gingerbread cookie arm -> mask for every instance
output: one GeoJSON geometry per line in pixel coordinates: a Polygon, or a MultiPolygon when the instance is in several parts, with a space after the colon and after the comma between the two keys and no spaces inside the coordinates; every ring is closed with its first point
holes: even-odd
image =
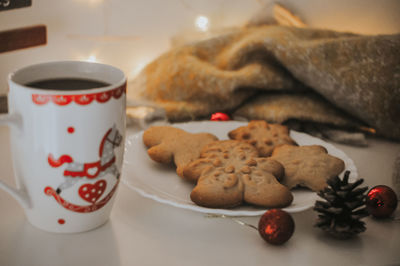
{"type": "Polygon", "coordinates": [[[147,152],[151,159],[157,162],[167,164],[173,162],[173,149],[170,148],[168,143],[176,143],[176,137],[182,134],[183,130],[167,126],[155,126],[148,129],[144,131],[142,138],[145,146],[149,148],[147,152]]]}
{"type": "Polygon", "coordinates": [[[173,160],[173,154],[171,150],[170,150],[162,144],[158,144],[158,145],[151,147],[147,152],[150,158],[155,161],[159,163],[163,163],[167,164],[172,162],[173,160]]]}
{"type": "Polygon", "coordinates": [[[144,131],[144,132],[142,137],[144,145],[149,148],[158,145],[163,142],[166,138],[171,138],[166,135],[176,136],[176,135],[181,133],[182,130],[180,129],[167,126],[153,126],[144,131]]]}
{"type": "Polygon", "coordinates": [[[197,181],[199,178],[203,173],[205,174],[213,169],[212,164],[212,163],[209,159],[201,158],[190,163],[184,167],[183,168],[183,177],[188,180],[195,181],[197,181]]]}

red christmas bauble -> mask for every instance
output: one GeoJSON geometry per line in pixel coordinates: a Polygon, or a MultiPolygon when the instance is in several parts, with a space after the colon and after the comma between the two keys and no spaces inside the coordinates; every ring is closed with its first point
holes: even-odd
{"type": "Polygon", "coordinates": [[[217,112],[212,114],[210,120],[213,121],[226,121],[230,120],[230,117],[226,114],[221,112],[217,112]]]}
{"type": "Polygon", "coordinates": [[[367,194],[366,201],[366,206],[368,213],[377,218],[385,218],[390,217],[397,207],[398,201],[397,203],[397,198],[396,194],[390,187],[383,185],[378,185],[369,190],[367,194]]]}
{"type": "Polygon", "coordinates": [[[259,221],[258,228],[259,233],[263,239],[267,242],[271,244],[278,245],[282,244],[289,240],[292,235],[294,231],[295,226],[294,221],[290,214],[280,209],[271,209],[262,215],[259,221]]]}

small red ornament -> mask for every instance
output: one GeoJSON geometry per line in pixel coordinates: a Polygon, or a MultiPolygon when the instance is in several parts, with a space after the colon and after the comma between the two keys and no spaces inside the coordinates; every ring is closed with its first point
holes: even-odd
{"type": "Polygon", "coordinates": [[[398,201],[397,203],[397,198],[396,194],[390,187],[383,185],[378,185],[369,190],[366,199],[366,207],[369,214],[377,218],[385,218],[390,217],[397,207],[398,201]]]}
{"type": "Polygon", "coordinates": [[[226,121],[230,120],[230,117],[226,114],[221,112],[217,112],[211,115],[211,119],[209,120],[214,121],[226,121]]]}
{"type": "Polygon", "coordinates": [[[67,129],[68,133],[72,134],[72,132],[73,134],[75,130],[74,127],[70,126],[72,127],[68,127],[67,129]]]}
{"type": "Polygon", "coordinates": [[[259,221],[258,228],[259,233],[264,240],[269,243],[276,245],[280,245],[284,243],[289,240],[292,235],[294,231],[295,225],[293,220],[290,214],[280,209],[272,209],[265,212],[262,216],[259,221]]]}

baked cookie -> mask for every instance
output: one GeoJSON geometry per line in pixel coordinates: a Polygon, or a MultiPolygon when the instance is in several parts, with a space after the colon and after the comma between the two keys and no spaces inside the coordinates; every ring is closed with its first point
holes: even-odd
{"type": "Polygon", "coordinates": [[[211,143],[205,146],[202,151],[199,159],[195,160],[186,166],[183,173],[185,178],[192,179],[198,179],[197,185],[192,191],[190,196],[193,202],[201,206],[213,208],[228,208],[240,205],[245,202],[251,204],[268,208],[274,208],[285,207],[291,204],[293,197],[288,188],[278,182],[283,177],[284,171],[282,165],[276,161],[269,158],[258,158],[258,151],[251,145],[242,141],[232,140],[225,140],[211,143]]]}
{"type": "Polygon", "coordinates": [[[345,168],[344,162],[339,158],[329,155],[324,147],[318,145],[302,146],[282,145],[274,150],[271,158],[278,161],[284,166],[285,172],[285,176],[282,183],[289,188],[292,188],[299,185],[307,187],[314,191],[319,191],[324,189],[327,185],[326,181],[331,177],[339,175],[345,168]]]}
{"type": "Polygon", "coordinates": [[[267,157],[271,155],[274,148],[281,145],[286,144],[297,145],[295,141],[289,136],[289,129],[285,126],[278,124],[270,124],[263,120],[254,120],[249,122],[247,126],[243,126],[229,132],[228,134],[229,138],[244,141],[256,147],[258,151],[259,156],[263,157],[267,157]]]}
{"type": "MultiPolygon", "coordinates": [[[[200,156],[201,149],[208,143],[218,140],[217,136],[207,133],[197,133],[195,134],[187,132],[181,129],[170,126],[153,126],[143,132],[143,141],[148,149],[148,155],[156,162],[167,164],[172,162],[177,166],[176,171],[179,176],[183,177],[183,167],[200,156]]],[[[193,179],[188,179],[192,181],[197,181],[193,179]]]]}

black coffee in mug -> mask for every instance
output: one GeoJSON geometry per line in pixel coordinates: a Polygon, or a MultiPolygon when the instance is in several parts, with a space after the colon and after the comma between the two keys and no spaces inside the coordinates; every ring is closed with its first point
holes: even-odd
{"type": "Polygon", "coordinates": [[[110,84],[97,80],[77,78],[55,78],[53,79],[48,79],[36,81],[31,82],[25,85],[29,87],[48,90],[80,90],[98,88],[109,86],[110,84]]]}

